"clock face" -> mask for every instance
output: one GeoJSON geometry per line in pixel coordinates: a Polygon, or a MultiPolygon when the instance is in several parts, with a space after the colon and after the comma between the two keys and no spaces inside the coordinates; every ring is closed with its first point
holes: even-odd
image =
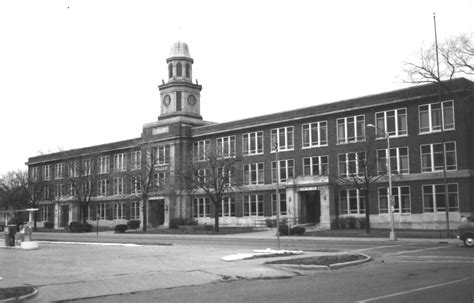
{"type": "Polygon", "coordinates": [[[189,105],[194,106],[196,103],[196,97],[193,95],[189,95],[187,99],[189,105]]]}
{"type": "Polygon", "coordinates": [[[166,107],[167,106],[170,104],[171,100],[170,96],[169,95],[165,95],[163,99],[163,103],[166,107]]]}

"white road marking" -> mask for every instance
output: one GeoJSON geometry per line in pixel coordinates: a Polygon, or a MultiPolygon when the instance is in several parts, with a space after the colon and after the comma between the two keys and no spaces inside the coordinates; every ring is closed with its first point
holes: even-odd
{"type": "Polygon", "coordinates": [[[432,250],[445,248],[449,248],[452,246],[443,246],[439,247],[436,247],[423,249],[413,250],[402,251],[395,253],[393,253],[393,255],[397,255],[409,253],[413,253],[418,252],[432,250]]]}
{"type": "Polygon", "coordinates": [[[406,294],[434,288],[451,284],[453,284],[465,281],[470,279],[474,279],[471,277],[466,277],[468,278],[461,279],[439,284],[432,285],[425,287],[415,289],[396,293],[378,297],[366,299],[366,300],[357,301],[358,303],[369,302],[387,298],[406,294]]]}

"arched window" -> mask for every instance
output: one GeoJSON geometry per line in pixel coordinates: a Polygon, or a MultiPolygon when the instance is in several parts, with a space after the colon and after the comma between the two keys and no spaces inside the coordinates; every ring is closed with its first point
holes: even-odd
{"type": "Polygon", "coordinates": [[[186,78],[190,78],[191,67],[190,64],[186,64],[186,71],[185,69],[186,78]]]}
{"type": "Polygon", "coordinates": [[[176,68],[176,75],[177,77],[181,77],[182,75],[182,67],[181,63],[177,63],[176,68]]]}
{"type": "Polygon", "coordinates": [[[171,63],[170,63],[168,67],[169,73],[169,78],[172,78],[173,76],[173,67],[171,63]]]}

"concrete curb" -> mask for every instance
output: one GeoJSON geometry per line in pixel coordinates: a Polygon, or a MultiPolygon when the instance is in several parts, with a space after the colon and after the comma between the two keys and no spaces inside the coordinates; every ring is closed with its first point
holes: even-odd
{"type": "Polygon", "coordinates": [[[345,267],[357,265],[362,264],[368,262],[372,259],[371,257],[367,255],[362,253],[352,252],[352,254],[357,254],[362,256],[366,259],[351,261],[350,262],[338,263],[329,265],[329,267],[332,271],[332,269],[337,269],[345,267]]]}
{"type": "Polygon", "coordinates": [[[6,299],[0,300],[0,303],[9,302],[19,302],[27,300],[32,298],[36,296],[39,292],[37,288],[35,287],[33,287],[33,291],[32,293],[17,297],[14,297],[6,299]]]}
{"type": "Polygon", "coordinates": [[[341,263],[337,263],[328,265],[329,266],[323,265],[304,265],[298,264],[300,265],[294,264],[270,264],[264,263],[265,265],[282,267],[295,269],[306,270],[315,270],[319,269],[326,270],[333,270],[342,268],[350,266],[353,266],[361,264],[368,262],[372,259],[371,257],[365,254],[356,252],[350,252],[350,254],[356,255],[360,255],[364,257],[364,259],[341,263]]]}

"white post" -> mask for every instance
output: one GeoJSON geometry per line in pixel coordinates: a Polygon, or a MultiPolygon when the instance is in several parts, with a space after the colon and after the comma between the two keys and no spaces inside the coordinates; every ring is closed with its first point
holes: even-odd
{"type": "Polygon", "coordinates": [[[394,213],[393,215],[394,209],[393,210],[394,204],[394,200],[392,194],[392,175],[391,171],[390,150],[390,138],[389,134],[384,131],[387,141],[387,151],[388,171],[389,189],[388,193],[389,203],[389,213],[390,217],[391,227],[389,238],[391,240],[396,240],[396,237],[394,229],[394,213]]]}
{"type": "Polygon", "coordinates": [[[277,220],[276,218],[277,238],[277,247],[279,251],[280,249],[280,204],[279,187],[279,183],[280,171],[279,167],[278,150],[279,150],[278,143],[274,143],[274,146],[276,154],[275,159],[276,157],[276,206],[277,210],[276,214],[277,220]]]}

